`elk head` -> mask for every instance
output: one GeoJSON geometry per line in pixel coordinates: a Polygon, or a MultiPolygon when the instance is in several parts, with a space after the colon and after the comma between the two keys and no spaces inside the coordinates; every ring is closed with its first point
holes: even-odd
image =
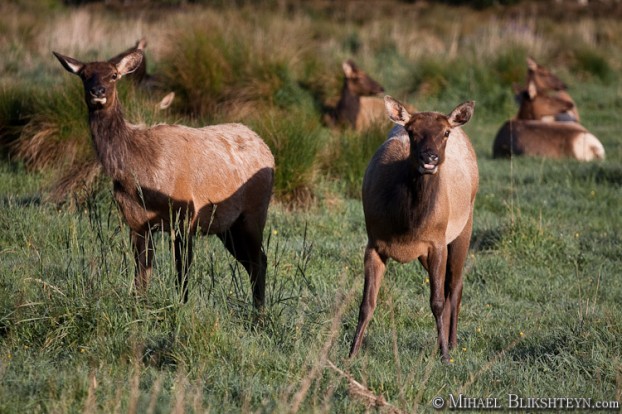
{"type": "Polygon", "coordinates": [[[83,83],[85,95],[85,101],[90,112],[98,110],[110,108],[117,100],[116,83],[122,77],[136,70],[140,64],[143,58],[143,53],[140,49],[129,53],[116,62],[100,62],[84,63],[70,57],[64,56],[56,52],[53,53],[67,71],[80,77],[83,83]]]}
{"type": "Polygon", "coordinates": [[[376,81],[369,76],[362,70],[358,68],[352,60],[342,62],[342,67],[345,77],[345,82],[350,92],[357,96],[372,96],[384,92],[384,88],[376,81]]]}
{"type": "Polygon", "coordinates": [[[385,104],[389,118],[396,124],[403,126],[409,136],[411,147],[411,159],[417,171],[421,174],[436,174],[444,160],[447,141],[453,129],[468,122],[474,112],[474,102],[470,101],[460,104],[448,115],[432,112],[418,112],[411,115],[401,103],[389,96],[385,96],[385,104]]]}
{"type": "Polygon", "coordinates": [[[528,82],[533,81],[537,89],[541,91],[547,91],[551,90],[558,91],[567,89],[567,85],[546,68],[537,64],[532,58],[528,57],[527,59],[528,73],[528,82]]]}

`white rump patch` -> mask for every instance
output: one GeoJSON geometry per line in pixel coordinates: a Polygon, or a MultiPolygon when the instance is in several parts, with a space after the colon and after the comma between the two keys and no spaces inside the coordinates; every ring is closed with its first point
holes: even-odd
{"type": "Polygon", "coordinates": [[[579,135],[573,144],[573,152],[576,159],[583,161],[601,160],[605,159],[605,149],[601,142],[592,134],[587,132],[579,135]]]}

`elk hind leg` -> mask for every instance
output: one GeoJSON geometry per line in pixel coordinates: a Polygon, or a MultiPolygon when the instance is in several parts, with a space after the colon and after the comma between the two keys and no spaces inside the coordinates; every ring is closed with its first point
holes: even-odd
{"type": "Polygon", "coordinates": [[[227,249],[246,270],[249,275],[251,284],[254,308],[260,309],[264,306],[265,298],[265,284],[267,264],[267,258],[262,248],[263,230],[263,226],[258,226],[251,220],[246,220],[242,215],[231,227],[226,233],[217,234],[227,249]]]}
{"type": "Polygon", "coordinates": [[[148,229],[141,231],[130,230],[130,240],[134,255],[136,267],[135,282],[135,286],[138,294],[144,294],[146,291],[151,277],[154,252],[153,240],[150,230],[148,229]]]}

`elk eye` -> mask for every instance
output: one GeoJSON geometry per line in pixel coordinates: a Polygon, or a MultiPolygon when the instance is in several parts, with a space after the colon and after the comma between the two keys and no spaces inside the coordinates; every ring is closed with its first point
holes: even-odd
{"type": "Polygon", "coordinates": [[[119,74],[115,73],[113,74],[112,75],[112,80],[117,80],[118,76],[118,75],[119,74]]]}
{"type": "Polygon", "coordinates": [[[450,130],[446,130],[444,134],[445,138],[448,138],[450,134],[451,131],[450,130]]]}

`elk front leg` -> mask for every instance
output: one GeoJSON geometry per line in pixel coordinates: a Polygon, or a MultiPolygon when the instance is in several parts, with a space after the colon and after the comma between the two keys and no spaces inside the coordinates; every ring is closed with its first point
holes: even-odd
{"type": "Polygon", "coordinates": [[[430,306],[436,322],[438,338],[438,345],[441,350],[442,361],[446,363],[449,362],[448,331],[449,321],[444,311],[446,299],[445,294],[446,265],[447,263],[447,246],[433,247],[428,255],[427,264],[430,282],[431,293],[430,298],[430,306]]]}
{"type": "Polygon", "coordinates": [[[377,297],[386,267],[386,258],[381,257],[377,251],[368,245],[365,252],[364,264],[365,278],[364,288],[362,301],[360,306],[358,323],[352,344],[349,356],[350,358],[356,355],[360,348],[362,343],[362,339],[367,326],[373,315],[377,302],[377,297]]]}
{"type": "Polygon", "coordinates": [[[445,320],[449,321],[448,331],[449,345],[450,349],[457,346],[457,332],[458,318],[460,310],[463,285],[463,271],[470,243],[472,224],[472,217],[461,235],[448,246],[447,270],[446,289],[445,293],[446,298],[444,314],[446,315],[445,320]]]}
{"type": "Polygon", "coordinates": [[[152,236],[149,229],[142,231],[135,231],[131,230],[130,235],[131,243],[133,250],[136,265],[135,282],[135,286],[138,294],[143,295],[146,291],[150,280],[154,253],[152,236]]]}

